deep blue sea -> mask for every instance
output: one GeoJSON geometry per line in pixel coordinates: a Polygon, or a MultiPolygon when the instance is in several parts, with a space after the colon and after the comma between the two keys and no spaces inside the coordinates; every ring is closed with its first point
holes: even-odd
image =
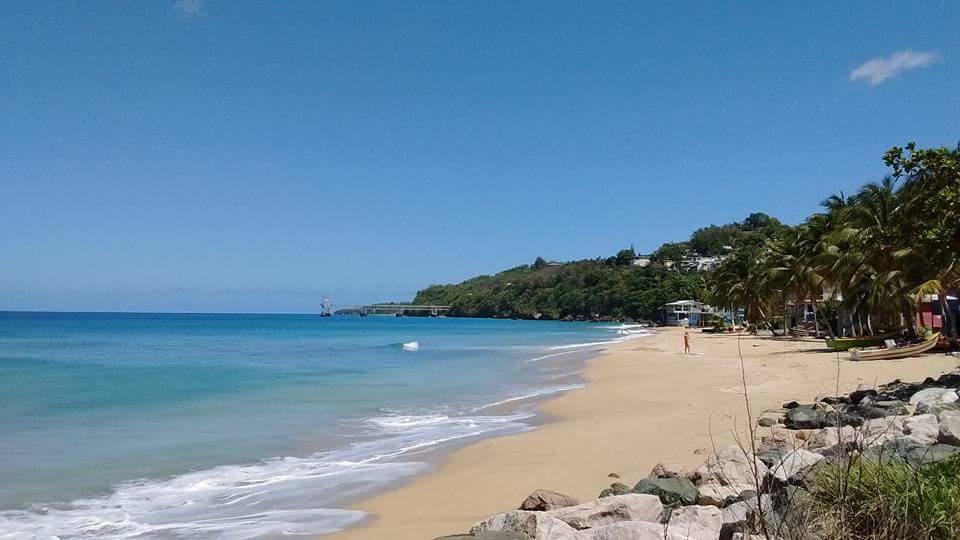
{"type": "Polygon", "coordinates": [[[530,430],[537,399],[578,387],[577,371],[583,358],[610,342],[635,337],[643,332],[613,325],[443,318],[255,315],[0,313],[0,538],[265,538],[333,532],[365,519],[364,513],[342,509],[350,501],[431,469],[429,454],[481,437],[530,430]]]}

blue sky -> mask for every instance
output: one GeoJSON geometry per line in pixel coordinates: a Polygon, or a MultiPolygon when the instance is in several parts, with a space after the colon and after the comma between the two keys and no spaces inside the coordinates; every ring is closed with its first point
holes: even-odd
{"type": "Polygon", "coordinates": [[[0,309],[247,311],[312,311],[324,292],[339,303],[408,298],[419,288],[546,258],[565,260],[608,255],[632,243],[643,251],[686,236],[698,226],[741,219],[751,211],[764,211],[791,223],[803,219],[827,195],[883,176],[882,152],[894,144],[954,145],[960,136],[960,4],[953,2],[894,3],[656,2],[263,2],[172,0],[148,2],[1,2],[0,20],[0,309]]]}

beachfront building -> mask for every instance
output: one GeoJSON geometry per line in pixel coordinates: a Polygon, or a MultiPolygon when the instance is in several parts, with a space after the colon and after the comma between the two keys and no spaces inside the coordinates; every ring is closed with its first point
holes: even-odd
{"type": "Polygon", "coordinates": [[[721,313],[709,305],[693,300],[679,300],[665,305],[663,309],[664,315],[664,323],[668,326],[702,326],[707,323],[711,316],[721,313]]]}
{"type": "MultiPolygon", "coordinates": [[[[917,319],[917,325],[928,328],[935,332],[943,332],[948,320],[944,315],[943,308],[938,295],[926,295],[918,306],[917,319]]],[[[954,320],[960,320],[960,299],[956,296],[949,293],[946,297],[947,307],[954,316],[954,320]]]]}

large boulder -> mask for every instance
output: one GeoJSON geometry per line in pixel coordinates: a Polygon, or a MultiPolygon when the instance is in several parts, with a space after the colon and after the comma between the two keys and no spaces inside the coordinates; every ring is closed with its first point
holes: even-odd
{"type": "Polygon", "coordinates": [[[580,501],[570,496],[550,490],[542,489],[537,489],[526,498],[520,505],[519,510],[536,511],[546,511],[566,507],[578,505],[580,501]]]}
{"type": "Polygon", "coordinates": [[[888,442],[901,437],[903,433],[903,422],[908,417],[896,416],[867,420],[859,431],[862,440],[861,444],[865,447],[880,446],[888,442]]]}
{"type": "Polygon", "coordinates": [[[949,413],[945,412],[941,414],[938,427],[938,440],[942,443],[954,446],[960,446],[960,412],[953,412],[949,413]]]}
{"type": "Polygon", "coordinates": [[[835,427],[828,427],[818,430],[811,441],[811,447],[828,451],[823,453],[829,453],[834,450],[839,446],[846,447],[856,444],[858,440],[858,436],[856,428],[849,426],[843,426],[839,428],[835,427]]]}
{"type": "Polygon", "coordinates": [[[795,482],[802,479],[803,473],[825,457],[821,455],[799,448],[790,452],[785,456],[776,464],[770,470],[773,478],[782,483],[795,482]]]}
{"type": "Polygon", "coordinates": [[[581,540],[577,530],[561,520],[548,515],[544,512],[518,511],[496,515],[475,525],[471,530],[470,534],[483,539],[482,533],[493,532],[518,533],[526,535],[531,540],[581,540]]]}
{"type": "Polygon", "coordinates": [[[746,484],[733,484],[724,486],[718,483],[711,482],[698,486],[697,505],[709,505],[721,507],[756,495],[757,486],[746,484]]]}
{"type": "Polygon", "coordinates": [[[658,497],[662,503],[669,506],[684,505],[691,505],[695,503],[697,498],[697,487],[688,479],[684,477],[671,477],[667,478],[648,478],[640,481],[634,486],[633,493],[654,495],[658,497]]]}
{"type": "Polygon", "coordinates": [[[811,407],[800,406],[787,411],[784,420],[784,425],[789,428],[794,429],[815,429],[819,428],[823,425],[825,413],[821,410],[815,409],[811,407]]]}
{"type": "Polygon", "coordinates": [[[720,538],[729,538],[736,533],[755,531],[759,529],[761,519],[769,519],[774,510],[772,498],[768,495],[761,495],[759,500],[753,498],[732,504],[723,509],[721,514],[722,524],[720,538]]]}
{"type": "Polygon", "coordinates": [[[947,388],[939,388],[935,387],[921,390],[913,394],[909,400],[910,405],[920,406],[922,404],[926,405],[938,403],[950,403],[958,401],[960,398],[955,390],[947,388]]]}
{"type": "Polygon", "coordinates": [[[433,540],[530,540],[526,534],[514,531],[479,531],[475,534],[450,535],[436,538],[433,540]]]}
{"type": "Polygon", "coordinates": [[[925,403],[918,404],[915,410],[915,414],[934,414],[939,418],[942,414],[951,412],[960,411],[960,402],[945,403],[939,402],[923,402],[925,403]]]}
{"type": "Polygon", "coordinates": [[[903,433],[909,438],[920,445],[931,445],[937,443],[939,432],[939,423],[936,416],[932,414],[921,414],[904,419],[903,424],[903,433]]]}
{"type": "Polygon", "coordinates": [[[666,531],[664,524],[640,521],[627,521],[608,525],[580,532],[582,540],[685,540],[686,537],[666,531]]]}
{"type": "Polygon", "coordinates": [[[758,485],[768,473],[768,467],[758,458],[749,454],[749,452],[734,445],[720,450],[710,456],[691,476],[697,484],[712,483],[723,485],[745,484],[750,485],[758,485]]]}
{"type": "Polygon", "coordinates": [[[657,496],[641,494],[627,494],[607,497],[573,506],[549,511],[544,514],[562,521],[576,529],[587,529],[621,521],[641,521],[658,522],[663,514],[663,505],[657,496]]]}
{"type": "Polygon", "coordinates": [[[721,510],[714,506],[687,506],[675,509],[672,513],[668,522],[667,532],[681,535],[692,540],[716,540],[720,534],[723,523],[721,510]]]}

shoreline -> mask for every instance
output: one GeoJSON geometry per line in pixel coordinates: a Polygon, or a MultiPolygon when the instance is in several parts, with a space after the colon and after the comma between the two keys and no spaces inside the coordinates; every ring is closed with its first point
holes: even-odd
{"type": "Polygon", "coordinates": [[[837,379],[837,356],[823,349],[822,341],[692,333],[693,355],[682,355],[680,329],[665,328],[645,337],[612,344],[585,362],[581,375],[587,385],[544,401],[536,407],[537,416],[546,419],[531,431],[482,439],[446,453],[434,470],[417,476],[396,489],[356,502],[347,508],[372,514],[362,525],[319,537],[328,540],[376,539],[419,540],[463,532],[489,515],[515,508],[529,493],[539,488],[556,490],[584,500],[591,499],[614,480],[607,475],[614,472],[627,484],[645,477],[656,463],[670,461],[689,468],[699,464],[711,447],[732,443],[734,427],[742,431],[746,426],[738,347],[742,352],[754,419],[767,409],[779,409],[782,402],[841,392],[849,392],[861,384],[873,385],[894,379],[919,380],[957,368],[957,359],[942,355],[930,355],[896,361],[855,363],[841,359],[837,379]]]}

